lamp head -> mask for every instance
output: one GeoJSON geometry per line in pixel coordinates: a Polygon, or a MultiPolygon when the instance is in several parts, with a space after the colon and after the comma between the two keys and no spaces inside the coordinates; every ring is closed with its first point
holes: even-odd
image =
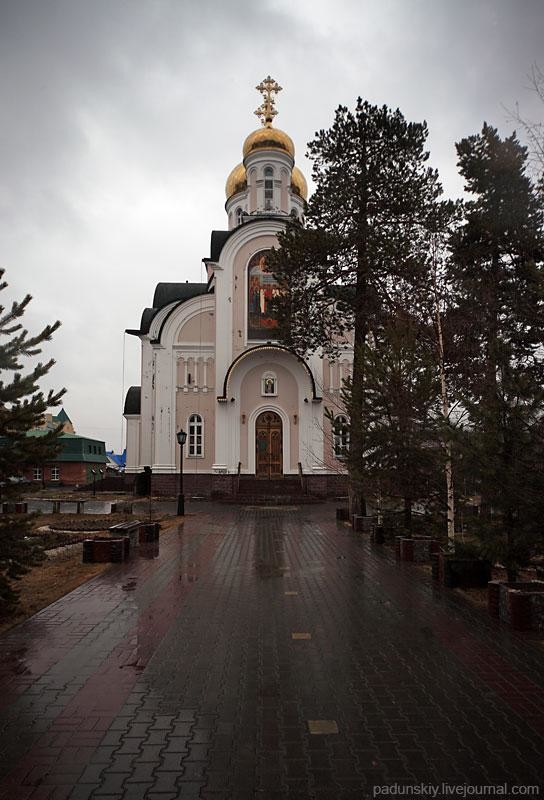
{"type": "Polygon", "coordinates": [[[177,432],[176,437],[178,442],[182,447],[185,443],[187,438],[187,433],[181,429],[177,432]]]}

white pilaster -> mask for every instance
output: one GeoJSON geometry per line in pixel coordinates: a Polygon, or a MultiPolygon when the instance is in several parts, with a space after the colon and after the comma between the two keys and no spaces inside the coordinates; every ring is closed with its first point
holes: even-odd
{"type": "Polygon", "coordinates": [[[172,405],[175,394],[173,384],[172,355],[168,348],[158,346],[155,350],[155,426],[154,449],[152,468],[154,473],[168,473],[175,472],[175,464],[172,459],[172,435],[175,425],[175,406],[172,405]]]}

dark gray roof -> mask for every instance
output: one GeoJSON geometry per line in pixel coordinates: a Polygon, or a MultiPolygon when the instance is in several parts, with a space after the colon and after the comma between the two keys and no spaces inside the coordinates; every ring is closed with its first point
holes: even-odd
{"type": "MultiPolygon", "coordinates": [[[[227,231],[221,230],[216,230],[211,232],[210,254],[210,258],[203,261],[218,262],[223,248],[230,236],[239,231],[239,226],[227,231]]],[[[244,217],[243,225],[252,224],[263,220],[263,218],[270,219],[277,219],[285,224],[289,218],[285,214],[281,214],[265,212],[265,213],[250,215],[244,217]]]]}
{"type": "Polygon", "coordinates": [[[131,329],[127,329],[126,332],[132,335],[140,335],[149,333],[152,322],[157,313],[163,308],[168,305],[175,302],[181,303],[198,296],[204,294],[208,291],[208,283],[168,283],[164,282],[157,284],[155,289],[152,308],[145,308],[142,314],[139,330],[131,329]]]}
{"type": "Polygon", "coordinates": [[[156,287],[153,300],[153,308],[158,310],[173,302],[187,300],[205,293],[207,289],[207,283],[192,283],[187,282],[183,283],[159,283],[156,287]]]}
{"type": "Polygon", "coordinates": [[[158,310],[154,308],[145,308],[142,314],[139,333],[144,334],[148,333],[153,319],[158,310]]]}
{"type": "Polygon", "coordinates": [[[124,410],[124,414],[141,414],[141,386],[131,386],[128,390],[125,399],[124,410]]]}
{"type": "Polygon", "coordinates": [[[212,231],[211,235],[210,252],[210,260],[214,262],[218,261],[222,250],[227,240],[237,229],[235,228],[229,231],[212,231]]]}

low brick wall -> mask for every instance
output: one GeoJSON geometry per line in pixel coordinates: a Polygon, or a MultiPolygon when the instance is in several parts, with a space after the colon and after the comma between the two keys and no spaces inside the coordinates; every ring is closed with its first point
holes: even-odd
{"type": "Polygon", "coordinates": [[[137,549],[143,557],[154,557],[158,556],[160,526],[159,522],[141,522],[138,527],[125,531],[114,531],[115,525],[110,530],[110,539],[103,538],[87,539],[83,542],[83,563],[116,563],[124,560],[137,549]],[[152,555],[149,555],[149,548],[154,548],[152,555]]]}
{"type": "MultiPolygon", "coordinates": [[[[226,474],[184,474],[183,487],[185,497],[196,496],[202,496],[209,499],[216,497],[235,495],[237,483],[237,476],[226,474]]],[[[161,474],[151,476],[151,490],[153,495],[160,496],[177,496],[179,492],[179,474],[161,474]]]]}
{"type": "Polygon", "coordinates": [[[540,632],[544,631],[544,581],[536,581],[511,583],[496,581],[490,581],[488,585],[488,608],[491,615],[497,617],[515,630],[523,631],[532,630],[540,632]]]}
{"type": "Polygon", "coordinates": [[[377,544],[381,544],[385,543],[386,539],[385,533],[384,529],[382,525],[377,525],[377,524],[373,526],[370,536],[372,543],[377,544]]]}
{"type": "Polygon", "coordinates": [[[160,527],[159,523],[145,523],[140,526],[139,533],[139,543],[142,544],[157,542],[159,541],[159,537],[160,527]]]}
{"type": "Polygon", "coordinates": [[[431,555],[438,552],[440,547],[440,543],[430,537],[415,537],[409,538],[401,536],[397,536],[395,542],[395,550],[397,558],[402,561],[406,561],[416,563],[428,563],[431,559],[431,555]]]}
{"type": "Polygon", "coordinates": [[[346,475],[316,475],[304,474],[304,479],[307,493],[314,496],[324,498],[330,498],[347,495],[348,490],[348,480],[346,475]]]}
{"type": "Polygon", "coordinates": [[[6,514],[24,514],[28,513],[27,503],[23,501],[18,501],[14,502],[3,502],[1,508],[2,506],[2,512],[6,514]]]}
{"type": "Polygon", "coordinates": [[[358,532],[371,533],[373,529],[377,523],[377,517],[373,516],[353,515],[352,520],[352,525],[354,530],[358,532]]]}
{"type": "Polygon", "coordinates": [[[83,542],[83,563],[119,563],[126,559],[129,555],[130,543],[128,538],[120,538],[112,539],[98,538],[96,539],[88,539],[83,542]]]}
{"type": "Polygon", "coordinates": [[[136,526],[129,530],[125,531],[116,530],[114,529],[118,526],[114,526],[108,530],[112,538],[128,538],[130,545],[130,550],[140,545],[140,528],[136,526]]]}
{"type": "Polygon", "coordinates": [[[140,558],[143,558],[148,560],[152,560],[159,557],[160,550],[159,549],[159,543],[157,540],[156,542],[146,543],[140,543],[139,553],[138,554],[140,558]]]}
{"type": "Polygon", "coordinates": [[[207,477],[211,479],[211,497],[214,498],[228,497],[236,494],[238,482],[238,478],[237,475],[223,474],[214,474],[207,477]]]}
{"type": "Polygon", "coordinates": [[[460,558],[444,553],[432,553],[431,560],[433,571],[433,579],[449,588],[475,588],[487,586],[491,578],[491,563],[483,559],[475,559],[460,558]]]}
{"type": "MultiPolygon", "coordinates": [[[[198,474],[184,473],[184,494],[186,498],[193,496],[200,496],[210,499],[234,496],[237,490],[238,478],[237,474],[226,474],[206,473],[198,474]]],[[[322,498],[330,498],[347,495],[347,476],[341,475],[311,475],[305,474],[304,479],[307,494],[322,498]]],[[[179,492],[179,473],[170,474],[152,474],[151,479],[151,493],[156,496],[176,496],[179,492]]],[[[125,477],[125,489],[134,491],[137,475],[128,473],[125,477]]]]}

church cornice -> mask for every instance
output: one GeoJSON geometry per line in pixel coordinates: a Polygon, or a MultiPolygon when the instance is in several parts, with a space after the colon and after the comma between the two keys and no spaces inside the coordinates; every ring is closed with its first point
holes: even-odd
{"type": "Polygon", "coordinates": [[[230,379],[235,368],[244,360],[253,354],[260,352],[283,352],[289,354],[299,362],[309,377],[312,392],[311,403],[321,403],[323,398],[317,395],[315,380],[312,372],[306,361],[292,349],[282,345],[270,343],[266,343],[249,348],[234,359],[230,365],[225,375],[222,395],[216,397],[219,403],[226,403],[235,398],[229,398],[229,387],[230,379]]]}
{"type": "MultiPolygon", "coordinates": [[[[271,222],[280,224],[283,229],[290,218],[287,214],[282,213],[262,212],[244,215],[244,223],[228,231],[212,231],[210,249],[210,257],[201,259],[205,265],[211,264],[215,268],[220,268],[219,261],[225,247],[230,239],[241,233],[246,235],[250,227],[258,224],[262,226],[271,222]]],[[[273,230],[262,232],[272,233],[274,236],[278,231],[276,224],[273,230]]]]}

